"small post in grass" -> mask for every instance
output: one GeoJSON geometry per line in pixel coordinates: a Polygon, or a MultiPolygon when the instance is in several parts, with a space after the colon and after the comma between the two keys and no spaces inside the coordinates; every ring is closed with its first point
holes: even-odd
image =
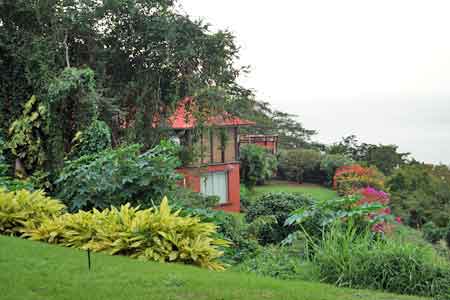
{"type": "Polygon", "coordinates": [[[90,272],[91,268],[91,259],[90,250],[88,247],[87,251],[88,263],[88,269],[90,272]]]}

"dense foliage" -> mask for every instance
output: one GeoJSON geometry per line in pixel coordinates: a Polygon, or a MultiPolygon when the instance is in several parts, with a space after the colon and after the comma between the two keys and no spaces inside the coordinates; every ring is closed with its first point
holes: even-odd
{"type": "Polygon", "coordinates": [[[306,207],[311,205],[313,201],[311,198],[302,194],[294,194],[278,192],[264,194],[248,207],[246,218],[247,222],[253,222],[258,219],[270,217],[274,219],[274,222],[266,222],[259,232],[256,234],[261,244],[278,243],[285,239],[289,234],[299,229],[295,226],[289,227],[284,226],[286,220],[293,211],[302,207],[306,207]]]}
{"type": "Polygon", "coordinates": [[[386,175],[390,175],[396,168],[406,163],[410,154],[408,153],[398,153],[398,146],[394,145],[378,145],[363,143],[359,143],[357,137],[352,134],[351,136],[345,137],[339,142],[332,145],[328,148],[328,153],[333,154],[342,154],[352,158],[355,161],[375,166],[386,175]]]}
{"type": "Polygon", "coordinates": [[[324,174],[325,180],[324,184],[327,186],[332,186],[333,182],[333,179],[337,169],[346,166],[354,165],[354,161],[349,157],[345,155],[341,154],[326,154],[321,157],[320,164],[320,169],[324,174]]]}
{"type": "Polygon", "coordinates": [[[312,172],[319,168],[321,156],[320,152],[316,150],[306,149],[295,149],[293,150],[289,150],[281,153],[280,158],[280,166],[279,170],[282,177],[288,180],[297,182],[302,183],[306,172],[312,172]]]}
{"type": "Polygon", "coordinates": [[[49,114],[50,118],[49,125],[52,129],[50,132],[49,144],[50,143],[48,151],[53,159],[51,163],[53,168],[61,168],[65,154],[69,153],[76,142],[76,138],[77,132],[85,130],[97,118],[98,112],[98,96],[96,90],[96,84],[94,71],[89,68],[84,68],[80,69],[74,68],[65,68],[49,86],[47,96],[48,105],[50,109],[49,114]]]}
{"type": "Polygon", "coordinates": [[[61,215],[66,207],[63,204],[56,200],[47,197],[41,192],[31,192],[24,190],[13,192],[7,192],[6,190],[0,189],[0,234],[12,234],[17,235],[21,234],[25,222],[34,226],[40,225],[44,218],[61,215]]]}
{"type": "Polygon", "coordinates": [[[199,217],[202,222],[214,223],[217,227],[217,237],[226,240],[230,243],[230,247],[222,249],[224,254],[221,260],[227,264],[233,265],[237,264],[250,257],[254,257],[257,251],[260,247],[254,233],[256,229],[251,224],[246,223],[244,219],[238,215],[226,213],[222,211],[207,209],[200,209],[184,208],[181,213],[183,215],[199,217]]]}
{"type": "Polygon", "coordinates": [[[385,180],[384,175],[375,168],[371,167],[363,167],[359,165],[352,165],[350,166],[345,166],[337,169],[333,181],[333,188],[341,195],[347,195],[352,194],[358,191],[359,189],[367,187],[371,187],[375,188],[379,190],[384,190],[385,180]]]}
{"type": "Polygon", "coordinates": [[[424,224],[431,221],[438,227],[444,228],[450,223],[450,185],[445,176],[443,170],[439,169],[439,173],[437,175],[434,168],[420,164],[412,164],[406,165],[394,171],[387,182],[387,186],[391,194],[393,211],[405,219],[406,223],[414,227],[420,227],[424,224]]]}
{"type": "Polygon", "coordinates": [[[319,270],[321,279],[327,282],[336,284],[340,286],[377,289],[399,293],[435,297],[435,299],[447,299],[450,295],[450,265],[438,257],[431,247],[409,243],[401,243],[388,239],[374,239],[370,232],[361,233],[356,228],[349,226],[344,228],[335,225],[330,231],[326,232],[322,240],[312,245],[315,254],[313,260],[319,270]]]}
{"type": "Polygon", "coordinates": [[[441,240],[445,239],[447,234],[448,228],[442,228],[438,227],[431,221],[426,223],[425,223],[422,228],[424,238],[431,243],[435,244],[441,240]]]}
{"type": "Polygon", "coordinates": [[[249,144],[241,147],[240,152],[240,176],[241,180],[244,184],[250,188],[255,186],[257,184],[261,184],[272,177],[276,172],[277,166],[277,162],[276,157],[268,152],[262,147],[255,145],[249,144]]]}
{"type": "Polygon", "coordinates": [[[216,228],[214,224],[200,222],[199,218],[180,217],[178,212],[172,212],[166,197],[158,208],[140,210],[132,207],[128,204],[117,208],[106,209],[102,211],[94,210],[90,212],[79,212],[75,214],[65,214],[58,217],[46,218],[38,225],[27,221],[23,231],[25,237],[35,240],[83,249],[90,249],[97,252],[105,252],[112,255],[124,255],[146,260],[151,260],[163,262],[178,262],[196,265],[215,270],[220,270],[224,268],[217,260],[223,253],[218,250],[218,246],[227,246],[227,242],[213,238],[216,228]]]}
{"type": "Polygon", "coordinates": [[[112,147],[111,135],[111,131],[107,124],[103,121],[95,120],[83,131],[79,131],[74,137],[73,144],[69,157],[72,159],[76,159],[82,157],[80,156],[95,154],[108,149],[112,147]]]}
{"type": "Polygon", "coordinates": [[[159,203],[163,196],[175,188],[178,177],[175,170],[179,163],[176,153],[177,149],[171,143],[163,143],[140,155],[141,145],[133,145],[84,156],[76,160],[67,162],[56,183],[58,187],[58,196],[72,211],[81,209],[104,208],[114,205],[122,205],[130,202],[133,206],[140,205],[144,207],[150,207],[154,203],[159,203]]]}

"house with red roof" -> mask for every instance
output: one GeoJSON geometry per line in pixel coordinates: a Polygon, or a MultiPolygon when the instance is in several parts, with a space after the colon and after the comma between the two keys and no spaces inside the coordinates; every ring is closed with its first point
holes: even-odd
{"type": "Polygon", "coordinates": [[[211,196],[218,196],[220,200],[218,209],[233,212],[240,212],[240,175],[239,152],[239,128],[243,126],[250,126],[256,123],[239,118],[226,113],[209,117],[200,125],[192,112],[196,108],[193,108],[194,101],[190,96],[181,101],[174,112],[167,120],[168,125],[174,130],[181,145],[194,152],[193,159],[185,164],[178,172],[183,175],[182,185],[196,192],[211,196]]]}

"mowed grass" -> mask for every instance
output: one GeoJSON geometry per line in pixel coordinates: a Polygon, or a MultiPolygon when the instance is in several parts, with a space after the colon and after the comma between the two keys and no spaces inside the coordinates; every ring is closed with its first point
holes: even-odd
{"type": "Polygon", "coordinates": [[[215,272],[189,266],[138,261],[125,257],[119,257],[97,254],[92,255],[92,270],[88,272],[86,252],[17,238],[0,236],[0,299],[14,300],[85,299],[124,299],[128,300],[137,299],[167,300],[171,299],[190,300],[222,300],[239,299],[254,300],[258,299],[281,300],[299,299],[310,300],[322,300],[381,299],[385,300],[408,299],[421,299],[362,290],[343,289],[323,284],[294,281],[282,281],[229,271],[215,272]]]}
{"type": "Polygon", "coordinates": [[[319,185],[311,184],[299,184],[290,182],[282,181],[270,181],[267,185],[255,187],[256,196],[268,192],[279,192],[300,193],[309,195],[313,198],[317,200],[324,200],[331,199],[337,197],[337,193],[333,190],[319,185]]]}

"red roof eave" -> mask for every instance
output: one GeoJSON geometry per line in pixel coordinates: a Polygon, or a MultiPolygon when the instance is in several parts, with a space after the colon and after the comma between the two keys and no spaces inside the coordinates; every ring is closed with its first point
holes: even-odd
{"type": "MultiPolygon", "coordinates": [[[[188,105],[192,105],[193,98],[187,97],[180,102],[178,106],[173,115],[168,118],[168,122],[170,126],[174,129],[191,129],[195,127],[197,121],[190,111],[187,111],[186,106],[188,105]]],[[[224,114],[208,118],[207,124],[210,126],[228,127],[245,126],[249,126],[256,125],[256,123],[252,121],[247,120],[232,116],[228,113],[224,113],[224,114]]]]}

